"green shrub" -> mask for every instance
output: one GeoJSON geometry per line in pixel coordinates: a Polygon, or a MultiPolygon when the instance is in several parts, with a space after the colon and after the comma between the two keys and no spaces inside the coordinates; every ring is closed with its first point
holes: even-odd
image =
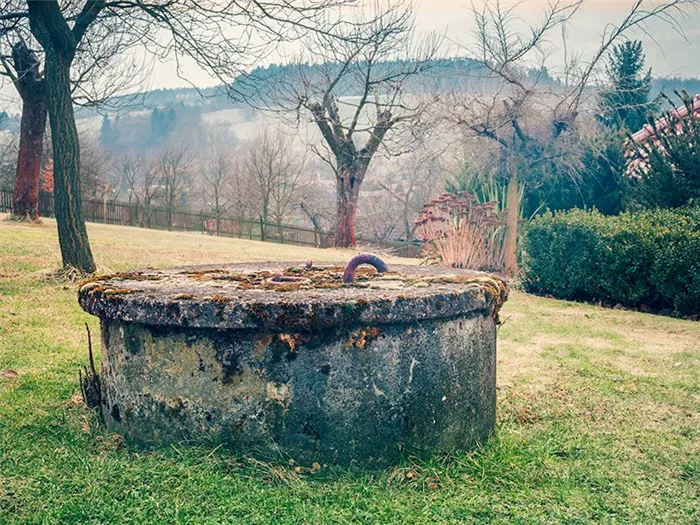
{"type": "Polygon", "coordinates": [[[523,255],[524,286],[529,291],[572,300],[598,300],[630,306],[644,305],[660,309],[672,309],[684,314],[700,314],[700,206],[673,210],[652,210],[609,217],[594,211],[572,210],[568,212],[542,215],[529,223],[524,230],[523,255]]]}

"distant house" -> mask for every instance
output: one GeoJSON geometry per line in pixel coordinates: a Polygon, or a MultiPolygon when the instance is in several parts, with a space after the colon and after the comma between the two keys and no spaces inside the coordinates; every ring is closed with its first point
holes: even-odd
{"type": "MultiPolygon", "coordinates": [[[[660,142],[656,134],[673,126],[677,132],[681,132],[683,121],[690,115],[700,118],[700,94],[697,94],[692,100],[690,104],[681,106],[670,111],[668,115],[655,121],[653,125],[645,124],[642,129],[632,135],[631,139],[634,144],[639,144],[652,143],[649,145],[659,146],[660,142]]],[[[633,176],[638,176],[647,171],[647,154],[644,148],[639,148],[631,145],[627,152],[627,156],[630,160],[627,166],[627,174],[633,176]]]]}

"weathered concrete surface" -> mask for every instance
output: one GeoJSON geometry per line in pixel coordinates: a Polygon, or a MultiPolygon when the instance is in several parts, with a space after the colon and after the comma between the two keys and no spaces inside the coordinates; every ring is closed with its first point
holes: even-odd
{"type": "Polygon", "coordinates": [[[379,466],[395,462],[403,451],[430,454],[467,449],[486,439],[495,426],[496,315],[507,293],[502,281],[472,273],[409,267],[390,268],[399,272],[386,279],[367,273],[357,287],[333,287],[334,278],[304,289],[268,289],[266,277],[247,289],[240,289],[241,280],[212,278],[291,266],[241,265],[202,269],[155,271],[101,278],[83,285],[78,298],[84,309],[102,317],[103,411],[107,425],[137,444],[149,446],[190,439],[227,443],[242,451],[265,457],[291,457],[300,464],[327,463],[379,466]]]}

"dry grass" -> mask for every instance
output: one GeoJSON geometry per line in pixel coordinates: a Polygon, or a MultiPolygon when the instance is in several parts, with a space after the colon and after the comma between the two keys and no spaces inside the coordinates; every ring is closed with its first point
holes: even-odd
{"type": "MultiPolygon", "coordinates": [[[[88,230],[94,255],[100,271],[107,271],[143,267],[164,267],[227,262],[290,260],[345,261],[359,251],[350,249],[320,249],[212,236],[195,233],[167,232],[131,227],[121,227],[89,223],[88,230]]],[[[60,267],[60,253],[55,233],[55,220],[45,218],[41,225],[10,222],[7,214],[0,214],[4,232],[3,242],[20,262],[40,267],[43,271],[53,271],[60,267]],[[22,231],[21,237],[14,234],[18,231],[22,231]]],[[[388,257],[387,262],[416,262],[411,260],[388,257]]]]}

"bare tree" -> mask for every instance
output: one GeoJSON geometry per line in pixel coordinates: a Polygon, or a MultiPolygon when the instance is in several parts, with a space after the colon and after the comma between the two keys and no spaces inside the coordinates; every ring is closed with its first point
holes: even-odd
{"type": "Polygon", "coordinates": [[[159,171],[157,169],[154,162],[150,162],[141,156],[126,156],[121,161],[120,167],[123,183],[127,187],[128,195],[128,203],[136,203],[136,216],[132,223],[150,227],[151,221],[151,208],[160,195],[161,189],[158,178],[159,171]]]}
{"type": "Polygon", "coordinates": [[[398,220],[403,230],[401,235],[405,242],[412,242],[417,228],[416,222],[419,218],[424,205],[433,197],[441,191],[442,182],[440,176],[440,169],[436,158],[437,152],[418,149],[401,159],[395,170],[390,170],[387,176],[377,183],[398,205],[398,220]]]}
{"type": "Polygon", "coordinates": [[[215,217],[216,223],[216,235],[220,234],[221,217],[229,210],[229,194],[228,188],[232,181],[232,161],[230,151],[230,145],[233,141],[233,137],[224,135],[215,135],[210,138],[211,145],[206,160],[203,164],[203,191],[205,204],[215,217]]]}
{"type": "Polygon", "coordinates": [[[11,183],[15,178],[16,172],[16,162],[19,145],[18,136],[11,134],[2,134],[0,137],[0,187],[9,187],[11,183]]]}
{"type": "Polygon", "coordinates": [[[697,0],[675,0],[664,2],[637,0],[619,24],[606,24],[599,46],[589,61],[567,55],[562,86],[544,84],[538,76],[527,76],[527,70],[533,58],[539,57],[542,67],[551,52],[546,46],[555,30],[565,30],[566,24],[577,12],[582,2],[557,0],[549,4],[541,22],[523,31],[517,31],[518,21],[514,6],[506,7],[496,0],[485,0],[481,8],[474,8],[477,59],[482,63],[490,79],[491,92],[468,95],[462,93],[446,98],[447,111],[453,121],[473,136],[493,142],[498,147],[497,170],[508,183],[507,200],[506,273],[513,275],[517,270],[516,244],[520,203],[519,185],[527,180],[528,175],[548,165],[566,165],[575,162],[578,142],[577,129],[588,96],[592,94],[591,83],[610,47],[634,28],[644,30],[651,19],[661,19],[678,29],[675,18],[684,16],[683,8],[696,4],[697,0]]]}
{"type": "Polygon", "coordinates": [[[51,128],[55,164],[56,214],[63,265],[84,272],[94,272],[95,266],[81,209],[79,141],[73,108],[71,71],[81,45],[95,41],[94,35],[110,35],[116,39],[123,37],[120,52],[140,46],[159,56],[168,54],[193,59],[210,73],[224,81],[227,85],[250,64],[264,57],[279,43],[296,38],[309,30],[331,31],[335,25],[342,27],[343,21],[325,20],[326,8],[342,4],[339,0],[308,2],[301,0],[273,0],[265,2],[231,2],[227,0],[213,0],[203,3],[198,0],[154,0],[148,3],[137,0],[83,0],[72,2],[60,2],[56,0],[14,0],[3,4],[0,10],[0,35],[21,27],[28,28],[44,50],[45,63],[46,100],[51,128]]]}
{"type": "Polygon", "coordinates": [[[227,181],[224,189],[225,197],[229,204],[229,211],[238,217],[245,218],[252,217],[255,212],[255,206],[251,196],[250,175],[247,169],[247,161],[243,147],[238,147],[234,152],[230,164],[230,175],[227,181]]]}
{"type": "Polygon", "coordinates": [[[47,111],[44,80],[39,60],[34,51],[30,50],[24,40],[19,40],[12,47],[9,59],[0,54],[0,74],[10,78],[22,100],[22,114],[20,128],[20,139],[16,169],[16,177],[13,198],[13,215],[18,218],[26,218],[32,221],[38,220],[39,214],[38,204],[39,188],[39,178],[42,160],[44,132],[46,127],[47,111]]]}
{"type": "Polygon", "coordinates": [[[168,228],[172,230],[173,224],[172,215],[174,210],[180,205],[184,203],[190,188],[193,167],[195,163],[195,154],[183,143],[164,147],[157,156],[157,166],[160,184],[162,189],[161,196],[167,214],[168,228]]]}
{"type": "Polygon", "coordinates": [[[294,115],[298,122],[302,117],[310,117],[321,133],[323,146],[314,150],[334,171],[336,183],[336,212],[334,245],[339,246],[355,246],[355,220],[360,189],[373,158],[382,147],[384,155],[397,155],[409,148],[417,133],[427,102],[413,81],[432,64],[440,42],[433,36],[417,43],[412,40],[413,18],[411,11],[400,3],[390,2],[380,8],[379,14],[369,22],[359,23],[340,40],[323,34],[314,34],[306,45],[310,53],[302,57],[296,66],[288,69],[284,79],[274,79],[278,87],[268,108],[277,109],[281,97],[282,110],[294,115]]]}
{"type": "Polygon", "coordinates": [[[357,222],[358,230],[363,238],[385,242],[396,236],[396,232],[401,230],[401,210],[400,203],[378,185],[372,183],[371,179],[366,181],[366,186],[359,199],[357,222]]]}
{"type": "MultiPolygon", "coordinates": [[[[245,165],[248,174],[251,193],[254,197],[258,214],[265,225],[273,221],[279,226],[295,209],[300,201],[299,194],[303,183],[302,176],[306,159],[295,148],[291,137],[278,130],[274,132],[266,128],[248,145],[245,165]]],[[[268,235],[263,231],[264,238],[268,235]]]]}
{"type": "Polygon", "coordinates": [[[80,150],[82,162],[80,168],[80,182],[83,193],[87,198],[92,199],[102,200],[109,197],[114,189],[110,181],[113,169],[111,161],[106,153],[94,138],[82,133],[80,135],[80,150]]]}
{"type": "Polygon", "coordinates": [[[138,203],[138,199],[137,188],[141,179],[145,163],[143,157],[136,155],[126,155],[118,160],[118,167],[121,177],[121,184],[126,187],[127,195],[127,201],[130,205],[133,202],[138,203]]]}

